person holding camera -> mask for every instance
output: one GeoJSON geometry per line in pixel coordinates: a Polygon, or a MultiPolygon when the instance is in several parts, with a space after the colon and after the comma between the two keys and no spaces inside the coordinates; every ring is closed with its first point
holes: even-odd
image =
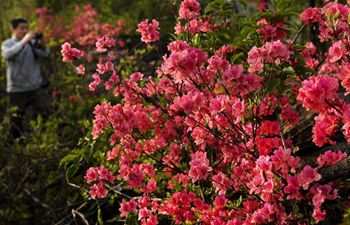
{"type": "Polygon", "coordinates": [[[40,58],[49,58],[49,51],[45,48],[43,40],[42,33],[34,33],[29,31],[27,19],[19,18],[11,20],[12,37],[6,40],[2,44],[2,55],[6,60],[7,64],[6,73],[6,90],[8,94],[10,108],[17,107],[16,116],[11,116],[11,135],[13,138],[17,138],[23,135],[23,119],[29,107],[32,107],[34,114],[42,114],[45,118],[49,111],[49,95],[41,88],[43,84],[43,78],[41,72],[39,61],[40,58]]]}

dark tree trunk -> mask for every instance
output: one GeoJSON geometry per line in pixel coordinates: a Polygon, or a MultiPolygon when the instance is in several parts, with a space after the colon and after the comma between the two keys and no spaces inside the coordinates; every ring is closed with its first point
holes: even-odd
{"type": "Polygon", "coordinates": [[[326,183],[337,180],[345,180],[350,177],[350,155],[342,160],[331,166],[320,169],[319,172],[320,173],[322,177],[320,181],[320,183],[326,183]]]}

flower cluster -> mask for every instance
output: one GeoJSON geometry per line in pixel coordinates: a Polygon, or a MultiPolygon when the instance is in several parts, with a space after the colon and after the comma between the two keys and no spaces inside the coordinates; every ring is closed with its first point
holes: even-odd
{"type": "Polygon", "coordinates": [[[91,182],[96,182],[95,184],[90,187],[90,193],[89,191],[90,196],[94,199],[97,197],[98,198],[105,198],[107,194],[107,190],[105,186],[105,181],[107,181],[111,184],[113,184],[115,179],[115,178],[110,171],[103,166],[100,166],[100,168],[94,167],[90,167],[86,172],[85,179],[88,184],[93,183],[91,182]]]}
{"type": "Polygon", "coordinates": [[[184,0],[180,5],[179,13],[179,17],[178,18],[186,21],[184,25],[181,21],[178,21],[175,27],[175,34],[180,34],[184,32],[185,31],[193,35],[194,35],[200,32],[207,32],[213,30],[213,24],[208,21],[206,17],[205,19],[200,18],[200,13],[201,7],[198,1],[196,0],[184,0]]]}
{"type": "Polygon", "coordinates": [[[317,159],[317,164],[318,162],[319,167],[328,166],[332,165],[341,160],[347,156],[347,153],[339,151],[337,152],[333,152],[329,150],[324,153],[325,154],[320,155],[317,159]]]}
{"type": "Polygon", "coordinates": [[[313,23],[321,21],[321,10],[318,8],[306,8],[300,15],[300,19],[305,23],[309,25],[312,25],[313,23]]]}
{"type": "Polygon", "coordinates": [[[308,44],[307,49],[302,52],[307,66],[312,69],[318,69],[317,76],[311,76],[307,79],[303,81],[300,89],[297,98],[307,110],[312,110],[318,114],[315,118],[315,124],[313,128],[313,141],[318,146],[322,146],[327,143],[336,144],[334,137],[337,131],[341,128],[346,139],[349,140],[348,105],[341,96],[344,88],[344,95],[347,95],[349,91],[349,75],[348,66],[349,62],[348,55],[349,43],[346,38],[349,36],[348,23],[348,16],[350,9],[347,5],[332,2],[328,2],[321,8],[307,8],[301,15],[302,21],[309,25],[317,23],[319,27],[320,37],[320,41],[331,41],[329,51],[324,55],[325,60],[321,62],[312,57],[316,52],[315,46],[308,44]]]}
{"type": "Polygon", "coordinates": [[[116,45],[116,43],[115,39],[111,38],[107,36],[102,36],[104,37],[99,38],[96,43],[96,51],[101,52],[107,51],[107,47],[108,48],[112,47],[116,45]]]}
{"type": "Polygon", "coordinates": [[[190,165],[189,176],[192,180],[194,182],[198,180],[205,180],[208,176],[208,172],[210,172],[213,170],[212,169],[209,165],[209,161],[206,156],[206,153],[205,153],[198,151],[192,155],[191,158],[190,165]]]}
{"type": "Polygon", "coordinates": [[[199,16],[200,14],[201,7],[197,0],[184,0],[180,5],[179,14],[179,18],[182,19],[193,19],[199,16]]]}
{"type": "Polygon", "coordinates": [[[275,24],[273,24],[269,23],[266,19],[262,19],[258,21],[257,24],[259,27],[257,30],[257,31],[261,36],[261,40],[264,41],[279,40],[283,40],[286,35],[285,26],[283,22],[279,22],[275,24]]]}
{"type": "Polygon", "coordinates": [[[144,43],[154,42],[158,40],[159,38],[159,34],[158,30],[160,29],[159,26],[159,22],[154,19],[153,19],[151,23],[150,22],[149,24],[147,19],[138,24],[138,28],[136,31],[141,33],[141,41],[146,42],[144,43]]]}
{"type": "MultiPolygon", "coordinates": [[[[193,48],[187,45],[188,46],[181,46],[180,48],[172,50],[171,53],[168,57],[166,56],[163,57],[164,61],[161,67],[162,72],[166,74],[170,74],[174,78],[175,82],[179,83],[189,77],[190,75],[195,73],[204,66],[204,64],[207,60],[207,54],[201,50],[196,48],[193,48]]],[[[176,43],[172,44],[176,46],[176,43]]]]}
{"type": "Polygon", "coordinates": [[[333,77],[327,76],[312,76],[307,80],[303,81],[302,86],[299,90],[298,99],[303,105],[307,110],[313,110],[318,113],[323,112],[330,108],[332,103],[336,101],[338,97],[337,93],[339,86],[337,79],[333,77]]]}
{"type": "Polygon", "coordinates": [[[311,42],[307,42],[305,46],[306,48],[302,50],[301,55],[302,55],[304,60],[307,67],[311,69],[316,69],[319,63],[318,59],[316,58],[315,57],[316,52],[317,50],[315,45],[311,42]]]}
{"type": "Polygon", "coordinates": [[[275,41],[271,42],[268,42],[263,46],[259,48],[255,46],[249,51],[248,56],[248,62],[250,66],[249,68],[249,72],[253,73],[254,72],[262,72],[264,67],[264,63],[274,63],[278,65],[284,61],[284,62],[288,62],[291,53],[287,46],[280,41],[275,41]]]}
{"type": "Polygon", "coordinates": [[[80,58],[80,57],[84,56],[84,52],[79,50],[75,48],[72,48],[70,44],[67,42],[61,46],[61,52],[63,59],[64,62],[73,62],[76,58],[80,58]]]}

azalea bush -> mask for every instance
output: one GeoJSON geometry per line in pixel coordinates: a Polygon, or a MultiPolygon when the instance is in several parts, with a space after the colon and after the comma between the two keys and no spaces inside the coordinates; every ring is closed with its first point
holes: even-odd
{"type": "MultiPolygon", "coordinates": [[[[95,106],[92,124],[92,143],[99,143],[105,151],[99,161],[99,165],[92,165],[84,176],[90,199],[122,199],[119,206],[119,216],[129,223],[154,224],[172,223],[179,224],[228,224],[232,225],[265,224],[310,224],[333,219],[328,217],[329,204],[337,202],[341,197],[338,191],[345,186],[341,181],[327,179],[324,172],[333,165],[348,160],[347,153],[329,147],[341,143],[347,143],[350,138],[350,106],[345,97],[350,90],[349,79],[349,5],[326,0],[319,8],[307,8],[299,14],[293,11],[294,1],[274,1],[270,6],[266,1],[242,2],[234,9],[227,1],[213,1],[203,8],[197,0],[184,0],[180,4],[173,40],[167,45],[168,53],[162,56],[162,62],[153,74],[133,73],[128,76],[121,76],[117,66],[110,57],[100,59],[92,76],[93,80],[89,85],[91,92],[102,86],[114,97],[95,106]],[[295,154],[299,148],[290,134],[291,130],[298,128],[299,123],[309,117],[313,118],[312,141],[316,146],[330,148],[307,162],[295,154]],[[319,47],[309,41],[304,42],[303,31],[307,26],[318,34],[318,39],[326,48],[319,47]],[[248,18],[239,13],[231,15],[228,10],[244,9],[244,13],[261,10],[248,18]],[[256,2],[259,8],[252,8],[256,2]]],[[[158,20],[149,19],[141,22],[137,28],[145,47],[151,45],[157,45],[160,30],[158,20]]],[[[74,63],[84,57],[84,52],[66,42],[62,47],[63,62],[74,63]]],[[[112,56],[115,40],[107,34],[94,41],[96,50],[112,56]]]]}

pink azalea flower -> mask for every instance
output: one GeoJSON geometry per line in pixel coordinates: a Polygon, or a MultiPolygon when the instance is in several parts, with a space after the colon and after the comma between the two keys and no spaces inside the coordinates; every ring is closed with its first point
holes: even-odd
{"type": "Polygon", "coordinates": [[[301,195],[301,194],[299,190],[300,188],[299,183],[299,179],[297,175],[293,176],[288,176],[287,179],[287,184],[284,189],[284,193],[288,194],[287,195],[287,199],[295,199],[300,200],[305,198],[301,195]]]}
{"type": "Polygon", "coordinates": [[[345,95],[348,95],[350,92],[350,63],[343,63],[341,68],[338,74],[337,73],[337,77],[341,82],[341,84],[345,89],[346,90],[345,95]]]}
{"type": "Polygon", "coordinates": [[[155,191],[156,191],[157,187],[157,182],[153,180],[149,180],[151,181],[148,181],[147,185],[142,188],[141,191],[144,193],[151,193],[155,191]]]}
{"type": "Polygon", "coordinates": [[[150,215],[152,216],[148,216],[150,217],[146,219],[148,220],[143,219],[142,221],[142,225],[157,225],[158,223],[158,217],[154,215],[150,215]]]}
{"type": "Polygon", "coordinates": [[[83,56],[84,54],[84,52],[79,50],[75,48],[72,48],[70,44],[67,42],[65,42],[65,43],[61,45],[61,53],[63,58],[63,62],[72,62],[77,58],[79,58],[83,56]]]}
{"type": "Polygon", "coordinates": [[[265,203],[262,208],[259,209],[254,212],[252,216],[254,224],[255,223],[265,223],[274,221],[274,206],[269,203],[265,203]]]}
{"type": "Polygon", "coordinates": [[[179,14],[179,18],[182,19],[193,19],[200,15],[200,11],[201,7],[197,0],[184,0],[180,5],[179,14]]]}
{"type": "Polygon", "coordinates": [[[306,165],[298,175],[298,180],[299,186],[303,187],[304,190],[306,190],[308,189],[310,184],[315,181],[319,181],[321,178],[321,176],[318,172],[317,174],[317,169],[313,169],[311,166],[307,165],[306,165]]]}
{"type": "Polygon", "coordinates": [[[259,169],[260,169],[264,171],[270,171],[272,168],[272,163],[270,161],[270,156],[260,156],[256,161],[256,163],[259,169]]]}
{"type": "Polygon", "coordinates": [[[121,212],[120,216],[123,217],[129,216],[128,215],[129,213],[134,211],[136,210],[137,202],[134,200],[132,199],[128,202],[124,200],[122,202],[120,205],[119,211],[121,212]]]}
{"type": "Polygon", "coordinates": [[[221,209],[224,208],[228,201],[225,197],[225,195],[221,194],[217,196],[215,197],[217,198],[215,198],[213,203],[215,208],[217,209],[221,209]]]}
{"type": "Polygon", "coordinates": [[[317,162],[319,166],[317,167],[320,167],[332,165],[339,161],[343,159],[348,155],[346,154],[348,153],[339,151],[337,152],[333,152],[329,150],[328,150],[317,158],[317,162]]]}
{"type": "Polygon", "coordinates": [[[101,165],[98,172],[99,172],[100,179],[107,181],[111,182],[109,183],[114,183],[114,181],[115,177],[111,174],[113,173],[107,169],[102,165],[102,167],[101,165]]]}
{"type": "Polygon", "coordinates": [[[90,167],[87,171],[85,176],[84,177],[88,184],[89,183],[90,183],[97,180],[98,176],[98,168],[96,167],[90,167]]]}
{"type": "Polygon", "coordinates": [[[141,33],[141,41],[145,42],[146,43],[154,42],[158,40],[159,40],[159,34],[158,30],[160,29],[159,26],[159,22],[154,19],[153,18],[151,24],[150,22],[149,24],[147,19],[138,24],[138,28],[136,31],[141,33]]]}
{"type": "Polygon", "coordinates": [[[327,212],[324,210],[322,210],[318,208],[319,209],[315,209],[312,215],[313,217],[316,221],[317,222],[323,221],[325,219],[327,212]]]}
{"type": "Polygon", "coordinates": [[[111,38],[107,36],[103,36],[103,37],[97,39],[96,46],[96,51],[99,52],[104,52],[108,50],[106,49],[112,47],[116,45],[116,43],[115,39],[111,38]]]}
{"type": "Polygon", "coordinates": [[[328,103],[332,104],[338,97],[337,93],[339,85],[337,79],[329,76],[310,76],[309,79],[302,82],[302,86],[299,91],[297,98],[303,105],[307,110],[311,109],[318,113],[322,112],[330,108],[328,103]]]}
{"type": "Polygon", "coordinates": [[[77,68],[76,66],[76,70],[77,74],[83,75],[84,73],[85,75],[85,68],[83,64],[80,64],[77,68]]]}
{"type": "Polygon", "coordinates": [[[205,152],[198,151],[193,154],[192,153],[190,164],[190,169],[188,174],[189,176],[192,180],[194,182],[198,180],[203,180],[207,178],[208,174],[208,172],[212,171],[212,169],[209,165],[209,160],[208,160],[205,152]]]}
{"type": "Polygon", "coordinates": [[[306,8],[300,15],[300,19],[305,23],[308,25],[312,25],[313,23],[321,21],[321,12],[319,8],[306,8]]]}
{"type": "Polygon", "coordinates": [[[268,42],[263,46],[259,48],[255,46],[249,51],[248,56],[247,62],[251,65],[250,66],[248,70],[250,73],[259,72],[259,73],[263,71],[264,63],[274,63],[278,65],[282,62],[280,61],[288,62],[291,53],[287,46],[282,43],[282,42],[278,40],[279,41],[268,42]]]}
{"type": "Polygon", "coordinates": [[[343,124],[343,128],[342,126],[343,133],[345,137],[348,141],[349,143],[350,139],[350,106],[349,104],[345,104],[343,107],[344,109],[342,121],[344,125],[343,124]]]}
{"type": "Polygon", "coordinates": [[[313,141],[317,146],[322,147],[325,143],[335,144],[335,141],[332,141],[331,137],[334,135],[338,127],[340,122],[340,118],[338,116],[334,115],[330,115],[326,113],[320,113],[319,115],[315,117],[315,124],[312,130],[313,134],[313,141]]]}
{"type": "Polygon", "coordinates": [[[227,189],[231,188],[231,187],[233,183],[225,174],[220,171],[215,175],[212,178],[212,184],[216,191],[220,194],[225,194],[227,190],[227,189]]]}
{"type": "Polygon", "coordinates": [[[187,23],[185,25],[184,29],[189,33],[193,35],[194,35],[200,32],[201,30],[201,26],[202,28],[203,22],[201,20],[193,19],[191,20],[187,23]]]}
{"type": "Polygon", "coordinates": [[[347,52],[345,48],[340,42],[334,42],[332,46],[329,49],[329,54],[330,62],[333,63],[338,61],[347,54],[347,52]]]}
{"type": "Polygon", "coordinates": [[[107,190],[104,186],[103,182],[98,183],[100,184],[94,184],[94,185],[90,187],[90,189],[89,193],[92,199],[99,198],[105,198],[107,195],[107,190]]]}
{"type": "Polygon", "coordinates": [[[139,210],[138,219],[139,220],[143,219],[141,218],[146,218],[150,216],[151,215],[151,211],[145,207],[143,208],[142,208],[139,210]]]}

